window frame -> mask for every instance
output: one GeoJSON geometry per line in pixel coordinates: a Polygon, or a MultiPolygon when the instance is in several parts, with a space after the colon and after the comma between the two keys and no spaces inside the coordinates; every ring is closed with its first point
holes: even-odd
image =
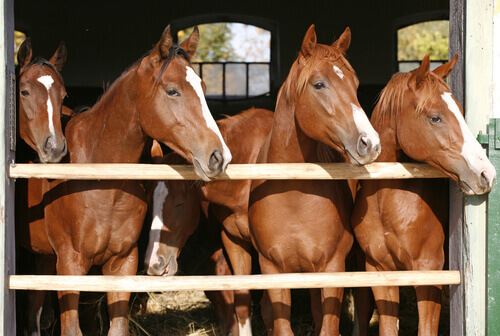
{"type": "Polygon", "coordinates": [[[278,43],[279,39],[278,32],[278,22],[264,18],[243,15],[227,14],[211,14],[197,16],[185,17],[171,22],[172,35],[175,42],[178,42],[177,37],[178,31],[198,25],[223,22],[232,23],[238,23],[255,26],[269,31],[271,35],[270,56],[270,62],[202,62],[193,62],[193,64],[200,64],[200,70],[203,64],[222,64],[223,68],[222,83],[222,98],[216,98],[206,97],[208,100],[222,102],[233,102],[256,99],[270,96],[275,98],[279,89],[278,82],[280,66],[279,59],[280,61],[278,43]],[[225,68],[227,64],[245,64],[247,76],[246,77],[245,97],[232,99],[227,99],[225,84],[225,68]],[[255,96],[249,96],[249,64],[269,64],[269,92],[255,96]]]}
{"type": "MultiPolygon", "coordinates": [[[[428,12],[424,12],[402,17],[395,20],[393,27],[393,41],[392,45],[393,49],[392,54],[393,73],[399,72],[399,64],[407,62],[420,62],[423,60],[405,61],[398,61],[398,30],[416,24],[431,21],[441,20],[445,20],[449,21],[449,11],[430,11],[428,12]]],[[[437,60],[431,62],[439,62],[444,61],[443,63],[448,60],[437,60]]]]}

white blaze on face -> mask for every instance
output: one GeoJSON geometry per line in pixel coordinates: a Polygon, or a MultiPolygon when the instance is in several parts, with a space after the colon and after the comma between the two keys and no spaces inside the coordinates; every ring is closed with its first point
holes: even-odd
{"type": "Polygon", "coordinates": [[[153,212],[152,214],[153,218],[149,235],[149,239],[147,251],[146,256],[146,260],[148,267],[150,267],[155,264],[159,263],[158,252],[160,245],[161,230],[162,230],[164,221],[163,216],[163,208],[165,200],[169,192],[164,181],[161,182],[159,182],[155,188],[153,196],[153,212]]]}
{"type": "Polygon", "coordinates": [[[490,178],[490,182],[492,185],[496,173],[494,168],[488,159],[482,147],[474,137],[470,131],[458,106],[450,92],[444,92],[441,97],[447,105],[448,109],[453,113],[459,124],[462,133],[463,143],[461,154],[468,166],[475,174],[479,175],[484,172],[490,178]]]}
{"type": "Polygon", "coordinates": [[[52,85],[54,82],[53,78],[49,75],[46,75],[39,78],[38,77],[38,81],[44,85],[47,90],[48,97],[47,100],[47,107],[49,126],[49,130],[54,140],[56,136],[55,133],[53,121],[53,107],[52,103],[50,99],[50,89],[52,85]]]}
{"type": "Polygon", "coordinates": [[[361,107],[351,103],[353,114],[353,118],[356,126],[359,133],[365,133],[368,139],[370,139],[373,147],[380,143],[379,135],[374,129],[364,111],[361,107]]]}
{"type": "Polygon", "coordinates": [[[190,66],[186,66],[186,79],[192,86],[200,100],[202,108],[203,116],[206,121],[207,127],[210,129],[218,136],[223,147],[223,151],[222,155],[224,159],[225,164],[229,163],[232,158],[230,151],[224,141],[216,123],[211,114],[206,101],[201,83],[201,79],[190,66]]]}
{"type": "Polygon", "coordinates": [[[344,75],[340,68],[338,68],[338,67],[334,65],[333,67],[336,74],[343,80],[344,75]]]}

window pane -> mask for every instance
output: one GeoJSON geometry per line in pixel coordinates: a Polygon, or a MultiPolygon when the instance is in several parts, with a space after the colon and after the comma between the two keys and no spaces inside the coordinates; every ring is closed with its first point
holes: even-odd
{"type": "MultiPolygon", "coordinates": [[[[400,62],[398,71],[401,72],[408,72],[413,70],[419,67],[421,63],[419,62],[400,62]]],[[[430,63],[430,69],[431,71],[435,69],[445,63],[442,61],[433,61],[431,62],[430,63]]]]}
{"type": "Polygon", "coordinates": [[[206,85],[206,96],[212,98],[222,98],[222,82],[223,84],[222,75],[222,64],[204,64],[202,69],[203,75],[203,79],[206,85]]]}
{"type": "Polygon", "coordinates": [[[200,65],[196,63],[192,63],[191,65],[194,71],[200,76],[200,65]]]}
{"type": "Polygon", "coordinates": [[[226,64],[226,80],[225,84],[226,92],[226,98],[231,99],[235,99],[242,98],[246,97],[246,64],[226,64]]]}
{"type": "MultiPolygon", "coordinates": [[[[200,35],[200,39],[196,54],[194,56],[193,61],[202,62],[270,62],[271,32],[256,26],[239,23],[218,22],[198,25],[200,35]]],[[[183,41],[191,34],[193,27],[179,31],[177,34],[179,41],[183,41]]]]}
{"type": "Polygon", "coordinates": [[[249,96],[256,96],[271,92],[270,91],[270,85],[269,68],[269,64],[249,64],[249,96]]]}
{"type": "Polygon", "coordinates": [[[419,67],[421,63],[417,62],[400,62],[398,71],[401,72],[409,72],[419,67]]]}
{"type": "Polygon", "coordinates": [[[448,60],[449,28],[449,21],[445,20],[440,20],[438,21],[432,21],[424,22],[405,27],[398,30],[398,61],[407,61],[422,60],[426,53],[430,53],[430,60],[448,60]]]}

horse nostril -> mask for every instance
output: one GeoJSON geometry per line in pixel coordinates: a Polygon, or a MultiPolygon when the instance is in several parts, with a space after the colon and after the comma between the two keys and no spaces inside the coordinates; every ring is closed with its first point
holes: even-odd
{"type": "Polygon", "coordinates": [[[375,152],[380,153],[381,149],[381,145],[380,144],[376,144],[373,149],[375,152]]]}
{"type": "Polygon", "coordinates": [[[209,169],[213,171],[221,168],[223,162],[223,158],[221,153],[217,150],[215,150],[211,155],[209,161],[209,166],[208,164],[209,169]]]}
{"type": "Polygon", "coordinates": [[[45,139],[43,148],[46,153],[50,152],[54,147],[54,142],[51,136],[49,136],[45,139]]]}
{"type": "Polygon", "coordinates": [[[481,172],[481,183],[484,188],[486,188],[490,186],[490,179],[487,175],[486,171],[482,171],[484,172],[481,172]]]}
{"type": "Polygon", "coordinates": [[[358,154],[362,157],[366,156],[371,150],[372,145],[372,141],[364,134],[362,134],[358,139],[357,150],[358,154]]]}

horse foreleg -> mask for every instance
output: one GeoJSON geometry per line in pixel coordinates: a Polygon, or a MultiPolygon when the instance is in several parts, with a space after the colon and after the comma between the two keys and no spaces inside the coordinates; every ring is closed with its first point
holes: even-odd
{"type": "MultiPolygon", "coordinates": [[[[398,316],[399,312],[399,287],[372,287],[376,305],[379,313],[379,335],[398,335],[399,329],[399,320],[398,316]]],[[[366,271],[379,271],[378,269],[367,261],[366,264],[366,271]]]]}
{"type": "Polygon", "coordinates": [[[373,314],[374,308],[374,304],[373,295],[370,287],[360,287],[355,289],[354,295],[355,305],[355,316],[353,336],[365,336],[368,334],[369,324],[371,318],[373,314]]]}
{"type": "Polygon", "coordinates": [[[416,286],[415,288],[416,292],[419,318],[418,331],[418,336],[425,336],[438,335],[439,320],[441,305],[441,286],[416,286]]]}
{"type": "MultiPolygon", "coordinates": [[[[323,288],[321,291],[322,307],[322,319],[320,336],[335,335],[339,335],[339,331],[340,315],[344,288],[323,288]]],[[[327,272],[345,272],[345,259],[346,255],[339,252],[328,264],[326,268],[322,271],[327,272]]]]}
{"type": "MultiPolygon", "coordinates": [[[[251,266],[250,243],[246,242],[235,243],[223,230],[221,234],[223,243],[230,261],[233,271],[235,275],[247,275],[251,274],[251,266]]],[[[238,318],[239,334],[241,336],[252,336],[251,319],[251,296],[249,290],[234,290],[234,301],[236,314],[238,318]]]]}
{"type": "MultiPolygon", "coordinates": [[[[82,334],[79,323],[78,311],[79,295],[79,291],[59,291],[58,295],[60,307],[61,336],[81,336],[82,334]]],[[[63,251],[57,254],[58,257],[56,267],[58,275],[86,275],[90,267],[87,263],[85,263],[79,254],[73,251],[63,251]]]]}
{"type": "MultiPolygon", "coordinates": [[[[27,293],[28,297],[28,335],[33,336],[41,334],[41,329],[47,329],[54,321],[54,312],[49,296],[48,298],[45,291],[30,291],[27,293]]],[[[55,273],[56,265],[56,261],[54,257],[47,256],[35,254],[36,274],[41,275],[52,275],[55,273]]]]}
{"type": "MultiPolygon", "coordinates": [[[[206,291],[205,293],[213,305],[218,319],[221,326],[222,334],[235,336],[238,335],[238,325],[234,305],[234,291],[206,291]]],[[[209,273],[217,275],[233,275],[225,258],[221,247],[212,254],[209,264],[209,273]]]]}
{"type": "MultiPolygon", "coordinates": [[[[268,289],[267,292],[272,308],[273,322],[272,335],[281,335],[279,336],[293,335],[290,322],[291,314],[291,294],[290,289],[268,289]]],[[[262,273],[263,274],[274,274],[281,273],[279,269],[277,269],[273,263],[265,258],[261,255],[259,255],[259,261],[262,273]]]]}
{"type": "Polygon", "coordinates": [[[319,335],[320,331],[321,331],[323,311],[322,308],[322,299],[321,289],[316,288],[308,290],[310,291],[310,296],[311,312],[313,319],[314,323],[315,335],[319,335]]]}
{"type": "MultiPolygon", "coordinates": [[[[108,310],[110,321],[110,328],[107,336],[125,336],[129,335],[128,318],[128,305],[130,297],[130,292],[109,292],[107,295],[108,310]]],[[[138,251],[137,246],[134,246],[126,256],[114,257],[104,264],[102,269],[103,275],[136,275],[138,264],[138,251]]]]}
{"type": "Polygon", "coordinates": [[[268,336],[272,336],[273,326],[273,313],[271,303],[268,292],[264,289],[263,295],[261,299],[261,316],[265,325],[268,336]]]}

